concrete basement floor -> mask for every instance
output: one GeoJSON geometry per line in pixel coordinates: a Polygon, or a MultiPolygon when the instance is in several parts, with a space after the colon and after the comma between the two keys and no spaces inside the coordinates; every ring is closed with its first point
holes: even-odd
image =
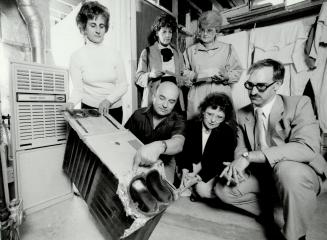
{"type": "MultiPolygon", "coordinates": [[[[253,218],[230,210],[212,206],[199,202],[192,202],[187,198],[182,198],[169,207],[152,234],[150,240],[218,240],[266,240],[262,225],[253,218]]],[[[65,201],[35,213],[28,215],[20,230],[22,240],[104,240],[105,238],[96,227],[96,223],[89,212],[86,203],[80,198],[75,196],[65,201]]],[[[327,195],[326,193],[318,197],[318,207],[315,216],[312,221],[307,240],[325,240],[327,235],[327,195]]]]}

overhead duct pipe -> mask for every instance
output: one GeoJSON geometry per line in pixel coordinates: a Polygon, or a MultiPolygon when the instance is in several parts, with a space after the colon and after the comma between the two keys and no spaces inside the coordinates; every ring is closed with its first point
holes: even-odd
{"type": "Polygon", "coordinates": [[[32,56],[32,61],[39,63],[45,63],[45,36],[44,25],[41,17],[33,0],[17,0],[18,9],[24,20],[27,26],[31,48],[32,56]]]}

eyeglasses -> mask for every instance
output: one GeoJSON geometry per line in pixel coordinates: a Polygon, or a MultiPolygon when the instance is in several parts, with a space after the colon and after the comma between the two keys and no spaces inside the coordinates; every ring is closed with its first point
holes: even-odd
{"type": "Polygon", "coordinates": [[[254,87],[256,87],[259,92],[263,92],[275,83],[277,82],[275,81],[270,84],[260,83],[255,84],[247,81],[247,82],[244,83],[244,87],[249,90],[253,90],[254,87]]]}
{"type": "Polygon", "coordinates": [[[216,32],[216,28],[199,28],[198,30],[200,34],[206,33],[207,34],[215,34],[216,32]]]}

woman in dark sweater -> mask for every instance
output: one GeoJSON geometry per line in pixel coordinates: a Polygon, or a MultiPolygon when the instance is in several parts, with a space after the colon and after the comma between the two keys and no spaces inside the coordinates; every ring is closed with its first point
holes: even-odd
{"type": "Polygon", "coordinates": [[[185,141],[183,150],[178,159],[179,168],[184,170],[184,179],[187,183],[194,181],[199,182],[193,188],[194,195],[203,198],[211,198],[215,197],[213,190],[216,181],[221,181],[219,175],[224,168],[223,162],[231,162],[234,158],[234,153],[237,143],[235,112],[230,98],[225,93],[212,93],[206,97],[199,107],[200,113],[198,117],[187,121],[185,141]]]}

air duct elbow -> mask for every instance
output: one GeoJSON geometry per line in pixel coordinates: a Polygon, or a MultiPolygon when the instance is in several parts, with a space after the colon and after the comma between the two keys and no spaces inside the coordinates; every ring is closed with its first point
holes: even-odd
{"type": "Polygon", "coordinates": [[[45,34],[44,25],[41,17],[33,1],[34,0],[17,0],[18,9],[24,20],[27,26],[31,48],[33,62],[41,63],[45,63],[45,34]]]}

